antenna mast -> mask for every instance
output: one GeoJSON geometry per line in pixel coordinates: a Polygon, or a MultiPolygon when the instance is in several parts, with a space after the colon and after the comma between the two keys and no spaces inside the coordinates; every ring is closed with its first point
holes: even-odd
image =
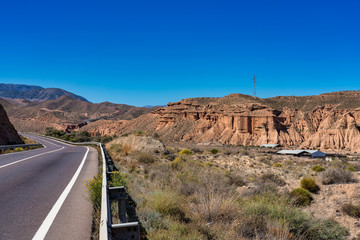
{"type": "Polygon", "coordinates": [[[253,92],[253,97],[256,97],[256,85],[255,76],[254,74],[254,79],[253,92]]]}

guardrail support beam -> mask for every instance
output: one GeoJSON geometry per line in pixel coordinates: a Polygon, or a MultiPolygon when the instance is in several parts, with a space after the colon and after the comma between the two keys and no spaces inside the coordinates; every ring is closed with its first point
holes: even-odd
{"type": "Polygon", "coordinates": [[[111,235],[112,239],[121,240],[129,240],[133,239],[136,240],[140,239],[140,226],[138,222],[130,222],[132,223],[113,224],[111,226],[111,235]]]}
{"type": "Polygon", "coordinates": [[[124,186],[119,186],[121,187],[110,187],[109,190],[109,196],[110,200],[117,200],[118,206],[118,213],[119,223],[125,223],[127,222],[126,213],[126,203],[127,195],[124,186]]]}

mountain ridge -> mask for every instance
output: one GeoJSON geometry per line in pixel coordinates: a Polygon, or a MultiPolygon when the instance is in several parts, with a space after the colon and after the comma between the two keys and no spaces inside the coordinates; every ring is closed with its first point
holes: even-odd
{"type": "Polygon", "coordinates": [[[48,100],[54,100],[60,97],[65,95],[71,97],[71,98],[89,102],[86,98],[83,97],[59,88],[45,88],[38,86],[33,85],[17,84],[10,84],[0,83],[0,97],[4,98],[15,99],[24,99],[38,102],[48,100]]]}

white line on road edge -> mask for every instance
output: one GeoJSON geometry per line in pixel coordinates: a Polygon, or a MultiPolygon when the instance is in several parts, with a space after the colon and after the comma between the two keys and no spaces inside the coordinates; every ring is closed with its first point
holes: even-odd
{"type": "Polygon", "coordinates": [[[64,147],[60,147],[62,148],[58,149],[47,152],[39,154],[29,157],[23,159],[10,163],[0,166],[0,169],[14,164],[28,160],[32,158],[47,154],[51,153],[64,149],[64,147]]]}
{"type": "Polygon", "coordinates": [[[49,213],[36,233],[32,239],[35,240],[40,240],[44,239],[53,222],[59,211],[69,193],[78,177],[81,171],[87,157],[89,151],[89,147],[86,147],[87,149],[83,159],[74,175],[54,205],[49,213]]]}

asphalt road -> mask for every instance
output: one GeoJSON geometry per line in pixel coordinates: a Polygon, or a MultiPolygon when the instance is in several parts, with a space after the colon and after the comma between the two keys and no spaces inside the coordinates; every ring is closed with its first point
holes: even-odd
{"type": "Polygon", "coordinates": [[[43,144],[45,148],[32,150],[9,154],[0,155],[0,239],[14,239],[18,240],[27,239],[90,239],[92,222],[92,206],[87,197],[87,191],[84,182],[97,174],[98,164],[96,149],[82,146],[73,146],[45,138],[33,135],[27,136],[43,144]]]}

